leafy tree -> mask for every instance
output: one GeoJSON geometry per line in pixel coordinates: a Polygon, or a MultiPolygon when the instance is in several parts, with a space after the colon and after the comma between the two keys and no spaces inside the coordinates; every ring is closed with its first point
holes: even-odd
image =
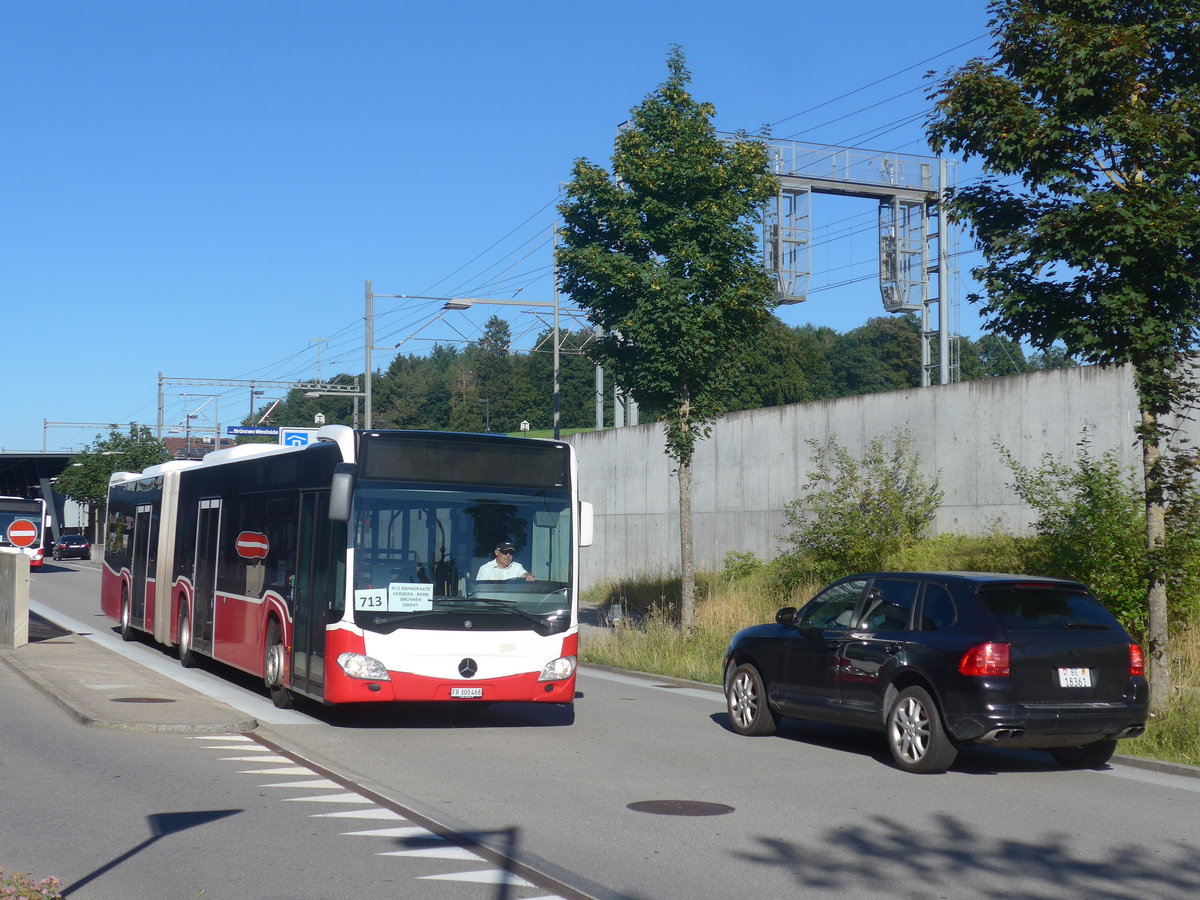
{"type": "Polygon", "coordinates": [[[1042,352],[1059,340],[1070,356],[1090,364],[1131,364],[1142,417],[1136,429],[1142,447],[1146,539],[1150,568],[1147,590],[1148,660],[1153,709],[1163,709],[1171,691],[1168,639],[1165,503],[1169,486],[1170,414],[1181,411],[1197,392],[1183,361],[1195,345],[1200,321],[1200,47],[1194,0],[994,0],[989,5],[995,53],[950,73],[934,92],[936,107],[928,129],[933,150],[958,152],[982,161],[986,177],[953,193],[950,210],[956,219],[969,221],[984,261],[974,272],[988,293],[977,298],[992,329],[1013,339],[1026,338],[1042,352]]]}
{"type": "Polygon", "coordinates": [[[997,377],[1028,372],[1030,367],[1019,341],[992,333],[984,333],[978,341],[978,352],[984,377],[997,377]]]}
{"type": "Polygon", "coordinates": [[[137,426],[131,423],[126,434],[114,426],[106,436],[97,435],[90,447],[72,458],[55,483],[55,490],[65,496],[88,507],[90,521],[97,521],[96,511],[106,504],[110,476],[117,471],[139,472],[148,467],[165,461],[170,457],[164,446],[147,426],[137,426]]]}
{"type": "Polygon", "coordinates": [[[914,387],[921,385],[921,345],[920,324],[915,314],[875,317],[838,338],[830,361],[835,389],[839,397],[914,387]]]}
{"type": "Polygon", "coordinates": [[[708,435],[712,420],[727,407],[741,362],[768,320],[773,298],[772,282],[757,259],[755,223],[763,205],[776,189],[763,144],[740,135],[731,143],[718,138],[713,126],[714,106],[694,100],[688,90],[690,77],[681,48],[668,53],[668,79],[632,111],[630,125],[618,135],[610,172],[586,160],[577,160],[560,210],[564,223],[558,263],[560,285],[602,331],[592,353],[648,413],[657,413],[665,423],[666,452],[678,465],[681,561],[681,626],[686,633],[694,621],[695,579],[691,523],[692,463],[696,442],[708,435]]]}
{"type": "Polygon", "coordinates": [[[917,543],[924,535],[944,497],[936,477],[927,476],[920,471],[920,460],[912,451],[911,433],[901,429],[887,440],[878,437],[869,442],[862,458],[858,460],[831,438],[823,442],[814,439],[807,442],[814,454],[814,470],[810,472],[805,496],[784,506],[785,522],[791,530],[786,539],[792,546],[792,553],[804,557],[807,576],[823,582],[855,572],[884,570],[890,556],[917,543]]]}

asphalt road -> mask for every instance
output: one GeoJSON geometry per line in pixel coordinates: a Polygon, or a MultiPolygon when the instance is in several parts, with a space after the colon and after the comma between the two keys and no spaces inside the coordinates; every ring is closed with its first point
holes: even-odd
{"type": "MultiPolygon", "coordinates": [[[[201,672],[224,698],[260,717],[259,735],[319,773],[330,773],[421,818],[468,836],[597,897],[682,898],[743,896],[868,897],[1183,898],[1200,894],[1200,780],[1117,764],[1104,772],[1061,771],[1046,754],[969,749],[945,776],[911,776],[893,768],[880,738],[834,727],[789,721],[775,738],[745,739],[728,731],[719,691],[607,671],[583,669],[573,725],[550,709],[513,706],[396,709],[354,713],[309,709],[277,717],[261,694],[201,672]]],[[[91,566],[64,564],[33,576],[33,598],[104,631],[109,626],[97,616],[98,577],[91,566]]],[[[369,856],[377,850],[300,825],[297,858],[317,873],[330,853],[369,856]]],[[[244,776],[231,769],[178,787],[179,809],[210,809],[209,797],[245,790],[244,776]]],[[[268,828],[310,821],[286,790],[257,788],[295,819],[268,828]]],[[[373,896],[427,896],[408,881],[371,892],[373,896]]],[[[230,877],[248,876],[256,863],[242,855],[231,856],[230,877]]],[[[136,645],[133,652],[160,656],[165,671],[178,672],[178,664],[157,650],[136,645]]],[[[487,896],[538,896],[495,885],[487,896]]],[[[95,801],[81,786],[78,804],[83,809],[95,801]]],[[[161,851],[190,852],[164,840],[161,851]]],[[[328,896],[363,896],[349,890],[328,896]]]]}

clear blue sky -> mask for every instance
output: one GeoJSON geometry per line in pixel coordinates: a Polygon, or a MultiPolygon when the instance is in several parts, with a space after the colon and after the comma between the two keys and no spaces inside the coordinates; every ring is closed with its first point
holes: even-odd
{"type": "MultiPolygon", "coordinates": [[[[44,426],[44,422],[156,422],[158,378],[294,380],[363,370],[363,282],[382,294],[551,299],[551,231],[558,188],[578,156],[607,166],[617,125],[665,78],[668,47],[680,43],[693,73],[693,96],[716,104],[718,129],[752,131],[773,122],[775,137],[920,154],[925,70],[941,71],[987,51],[985,0],[937,0],[908,6],[877,0],[843,4],[802,0],[752,3],[641,0],[421,3],[374,0],[211,0],[207,2],[8,0],[0,9],[6,130],[0,153],[0,309],[6,374],[0,407],[0,447],[9,451],[83,447],[99,429],[44,426]]],[[[875,272],[874,204],[817,209],[812,299],[779,312],[788,324],[815,323],[845,331],[882,312],[875,272]]],[[[379,300],[376,343],[421,353],[431,341],[473,337],[495,306],[436,319],[439,302],[379,300]]],[[[173,426],[208,398],[180,394],[214,394],[197,422],[239,421],[249,409],[248,389],[168,386],[164,422],[173,426]]],[[[959,331],[978,334],[976,314],[964,303],[959,331]]]]}

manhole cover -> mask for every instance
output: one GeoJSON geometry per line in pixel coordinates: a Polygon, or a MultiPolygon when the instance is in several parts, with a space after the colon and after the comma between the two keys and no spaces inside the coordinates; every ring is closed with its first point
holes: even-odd
{"type": "Polygon", "coordinates": [[[652,800],[630,803],[627,808],[634,811],[660,815],[689,816],[711,816],[727,814],[734,811],[734,807],[717,803],[681,800],[652,800]]]}
{"type": "Polygon", "coordinates": [[[113,698],[111,702],[126,703],[169,703],[176,702],[175,700],[166,698],[140,697],[125,697],[123,698],[113,698]]]}

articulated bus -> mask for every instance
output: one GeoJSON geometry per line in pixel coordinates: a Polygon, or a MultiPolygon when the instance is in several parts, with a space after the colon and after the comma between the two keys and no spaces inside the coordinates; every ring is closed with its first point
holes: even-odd
{"type": "Polygon", "coordinates": [[[28,558],[31,569],[42,566],[44,558],[44,538],[46,522],[46,505],[44,500],[37,498],[32,499],[4,496],[0,498],[0,547],[19,549],[28,558]]]}
{"type": "Polygon", "coordinates": [[[315,442],[303,448],[244,445],[210,453],[201,461],[170,461],[136,473],[116,473],[110,479],[100,605],[127,640],[142,632],[176,651],[186,667],[203,655],[261,677],[276,706],[289,707],[298,695],[326,704],[402,701],[515,701],[572,704],[575,693],[578,628],[578,548],[591,543],[592,507],[577,498],[574,448],[562,442],[491,435],[359,430],[336,425],[320,428],[315,442]],[[518,580],[481,580],[481,566],[500,559],[498,548],[510,544],[518,580]]]}

